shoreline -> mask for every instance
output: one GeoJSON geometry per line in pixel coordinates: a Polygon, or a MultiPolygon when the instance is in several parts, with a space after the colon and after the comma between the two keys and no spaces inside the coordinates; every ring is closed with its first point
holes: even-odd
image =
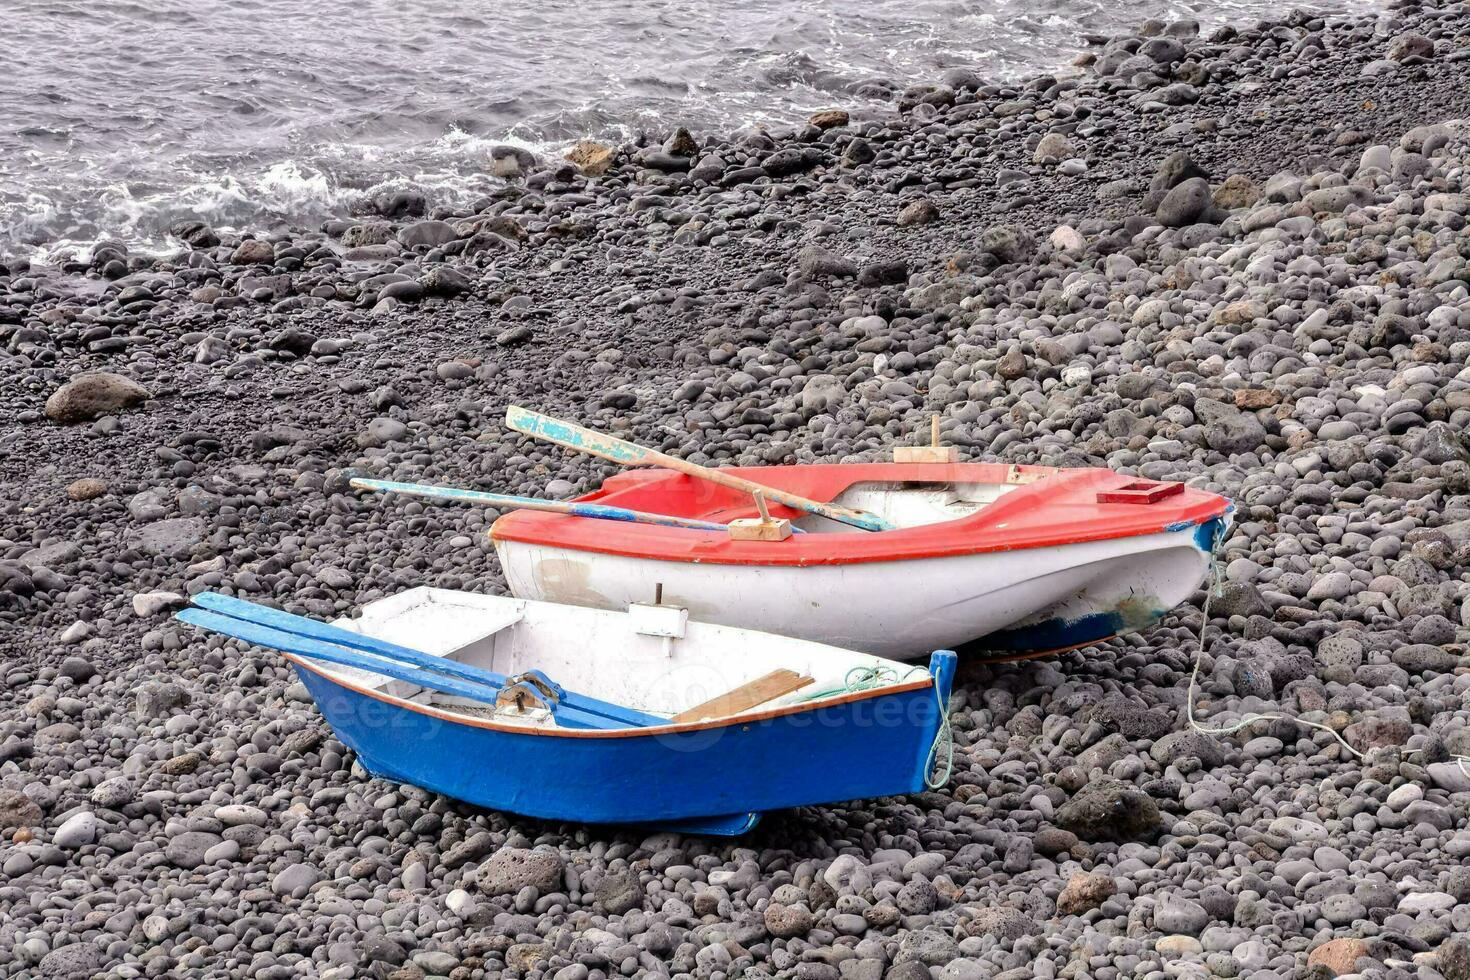
{"type": "Polygon", "coordinates": [[[743,975],[804,980],[1016,980],[1077,974],[1293,977],[1316,963],[1344,975],[1365,958],[1386,975],[1427,976],[1470,960],[1470,781],[1450,758],[1470,751],[1470,269],[1461,251],[1470,195],[1470,23],[1461,4],[1411,4],[1336,25],[1307,15],[1198,40],[1164,28],[1096,48],[1104,69],[973,90],[915,87],[899,120],[816,124],[783,136],[672,134],[595,178],[507,156],[524,173],[471,214],[423,214],[411,190],[372,202],[371,212],[289,239],[223,238],[201,225],[177,260],[144,263],[114,249],[73,273],[0,275],[0,368],[13,383],[0,405],[0,638],[0,977],[206,975],[585,980],[743,975]],[[1236,501],[1199,675],[1204,725],[1278,708],[1330,726],[1369,758],[1354,760],[1327,734],[1268,719],[1225,738],[1193,732],[1182,722],[1204,592],[1152,630],[1039,662],[961,667],[951,702],[956,776],[944,792],[781,813],[736,842],[518,820],[366,777],[327,729],[280,657],[202,637],[167,618],[189,593],[215,588],[325,618],[413,585],[504,592],[484,510],[360,499],[346,487],[349,468],[385,478],[563,498],[592,489],[614,469],[504,432],[507,403],[590,424],[700,463],[753,465],[874,459],[921,436],[933,411],[964,458],[1105,467],[1190,482],[1236,501]]]}
{"type": "MultiPolygon", "coordinates": [[[[190,172],[193,179],[168,192],[153,190],[137,201],[124,181],[98,190],[114,200],[114,209],[137,216],[149,210],[174,215],[177,221],[148,219],[152,237],[128,237],[115,228],[78,239],[64,236],[19,245],[9,259],[28,259],[38,266],[54,266],[89,252],[97,243],[116,242],[143,258],[165,258],[177,251],[180,241],[168,233],[168,226],[191,218],[181,203],[193,199],[202,202],[191,220],[202,220],[229,236],[268,236],[308,237],[325,222],[347,217],[349,202],[404,180],[403,172],[387,168],[370,180],[353,157],[398,156],[400,168],[428,167],[418,183],[434,207],[459,209],[493,189],[493,154],[511,149],[529,150],[541,162],[554,164],[579,139],[592,139],[612,145],[635,144],[654,130],[631,118],[613,125],[608,132],[535,139],[517,136],[523,125],[514,123],[497,136],[472,134],[458,128],[440,135],[429,146],[354,144],[319,146],[305,157],[255,161],[254,173],[190,172]],[[264,195],[258,206],[262,221],[209,220],[221,203],[253,195],[264,195]],[[309,215],[299,210],[301,200],[315,201],[324,210],[309,215]],[[335,156],[342,172],[333,176],[325,164],[335,156]],[[477,156],[457,149],[461,144],[479,147],[477,156]],[[478,163],[484,172],[470,171],[478,163]]],[[[805,109],[773,90],[781,105],[777,114],[734,119],[698,131],[716,133],[727,142],[756,129],[783,132],[799,127],[806,116],[837,104],[864,120],[885,120],[897,114],[897,92],[926,84],[922,78],[862,77],[849,72],[850,79],[842,88],[813,89],[805,109]]],[[[933,71],[937,82],[961,77],[995,86],[1020,86],[1042,73],[1065,77],[1079,73],[1081,62],[1109,36],[1083,30],[1076,40],[1058,50],[1054,65],[1034,65],[1019,73],[1014,65],[990,76],[965,66],[933,71]]],[[[36,198],[54,207],[50,188],[35,188],[36,198]]],[[[32,217],[14,222],[22,233],[42,222],[32,217]]],[[[1319,16],[1341,19],[1352,15],[1324,10],[1319,16]]],[[[75,216],[85,227],[94,225],[93,216],[75,216]]],[[[1220,18],[1205,17],[1206,26],[1220,18]]]]}

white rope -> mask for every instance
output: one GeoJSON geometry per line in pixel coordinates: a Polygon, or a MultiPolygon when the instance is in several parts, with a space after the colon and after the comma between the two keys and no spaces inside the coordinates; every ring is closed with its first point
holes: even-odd
{"type": "MultiPolygon", "coordinates": [[[[940,790],[948,783],[953,773],[955,743],[948,708],[936,683],[933,687],[936,697],[939,726],[926,759],[924,777],[925,785],[932,790],[940,790]],[[942,766],[940,762],[941,752],[944,753],[942,766]]],[[[808,694],[798,699],[804,702],[813,701],[843,693],[862,691],[906,681],[917,674],[927,673],[927,667],[914,666],[900,679],[895,669],[883,666],[869,667],[855,667],[848,671],[841,686],[808,694]]]]}
{"type": "Polygon", "coordinates": [[[938,791],[946,786],[953,774],[955,745],[948,707],[940,693],[938,685],[934,684],[940,724],[925,763],[925,784],[930,790],[938,791]],[[942,745],[945,753],[943,765],[938,764],[942,745]]]}
{"type": "MultiPolygon", "coordinates": [[[[1198,685],[1198,678],[1205,652],[1205,632],[1208,626],[1211,598],[1222,590],[1222,576],[1218,554],[1225,532],[1223,525],[1216,532],[1210,555],[1210,567],[1207,577],[1209,582],[1202,607],[1202,617],[1198,648],[1187,692],[1186,715],[1189,726],[1199,733],[1209,735],[1231,735],[1259,721],[1282,720],[1307,728],[1328,733],[1349,753],[1360,760],[1367,761],[1366,755],[1355,748],[1335,729],[1325,724],[1308,720],[1282,712],[1255,712],[1244,714],[1238,722],[1220,727],[1205,727],[1195,718],[1195,696],[1198,685]]],[[[1470,779],[1470,769],[1465,766],[1470,756],[1452,755],[1463,773],[1470,779]]],[[[1408,753],[1424,753],[1426,749],[1410,749],[1408,753]]]]}
{"type": "MultiPolygon", "coordinates": [[[[1189,727],[1202,734],[1211,735],[1231,735],[1259,721],[1284,720],[1308,728],[1326,732],[1333,736],[1347,752],[1360,759],[1366,760],[1365,756],[1348,743],[1336,730],[1327,725],[1279,712],[1247,713],[1236,723],[1220,727],[1205,727],[1198,722],[1195,716],[1195,695],[1198,684],[1198,677],[1205,652],[1205,632],[1208,625],[1210,600],[1220,587],[1219,563],[1216,555],[1212,551],[1210,577],[1213,581],[1207,591],[1202,607],[1202,622],[1199,634],[1199,644],[1187,694],[1186,714],[1189,727]]],[[[1221,533],[1217,531],[1217,544],[1221,533]]]]}

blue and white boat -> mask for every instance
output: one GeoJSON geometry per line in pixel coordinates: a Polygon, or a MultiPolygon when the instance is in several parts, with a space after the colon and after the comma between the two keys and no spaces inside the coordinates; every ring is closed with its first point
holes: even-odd
{"type": "Polygon", "coordinates": [[[940,786],[949,774],[947,708],[955,665],[953,652],[936,652],[927,669],[819,643],[689,620],[683,608],[636,604],[621,612],[429,588],[418,588],[365,605],[360,616],[326,624],[216,593],[201,594],[179,619],[285,654],[337,735],[369,772],[486,807],[542,819],[614,824],[647,824],[694,833],[735,836],[753,827],[763,812],[799,806],[911,793],[940,786]]]}

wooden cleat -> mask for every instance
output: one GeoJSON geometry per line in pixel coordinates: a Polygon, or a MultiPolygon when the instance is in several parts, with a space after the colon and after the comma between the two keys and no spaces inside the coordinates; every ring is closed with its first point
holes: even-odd
{"type": "Polygon", "coordinates": [[[776,541],[784,541],[792,536],[790,521],[784,518],[767,521],[753,518],[731,520],[728,525],[728,532],[731,540],[776,541]]]}
{"type": "Polygon", "coordinates": [[[959,462],[958,448],[953,446],[920,446],[916,447],[895,447],[893,458],[895,463],[950,464],[959,462]]]}
{"type": "Polygon", "coordinates": [[[782,541],[791,537],[793,532],[789,519],[771,517],[763,493],[758,490],[752,494],[760,517],[731,520],[727,526],[730,537],[734,540],[782,541]]]}

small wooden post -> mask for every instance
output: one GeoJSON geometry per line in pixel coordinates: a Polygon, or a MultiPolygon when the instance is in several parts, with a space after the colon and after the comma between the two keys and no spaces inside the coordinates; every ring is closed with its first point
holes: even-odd
{"type": "Polygon", "coordinates": [[[772,519],[769,513],[768,507],[764,498],[764,494],[760,491],[756,491],[753,496],[762,523],[770,523],[772,519]]]}
{"type": "Polygon", "coordinates": [[[952,446],[942,446],[940,440],[940,416],[936,412],[931,418],[930,432],[931,441],[929,446],[901,447],[894,447],[894,462],[899,463],[958,463],[958,449],[952,446]]]}
{"type": "Polygon", "coordinates": [[[782,518],[772,518],[770,514],[762,491],[758,490],[752,493],[760,517],[755,519],[736,519],[729,522],[728,532],[732,540],[782,541],[791,537],[793,532],[789,520],[782,518]]]}

